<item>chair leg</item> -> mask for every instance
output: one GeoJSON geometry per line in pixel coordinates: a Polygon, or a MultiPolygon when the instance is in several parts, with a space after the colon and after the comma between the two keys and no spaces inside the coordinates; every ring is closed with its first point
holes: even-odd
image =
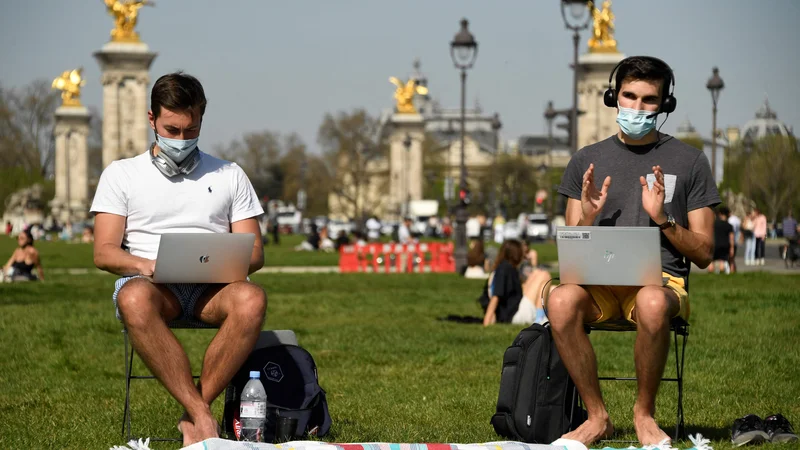
{"type": "Polygon", "coordinates": [[[688,335],[684,333],[680,349],[678,345],[678,333],[676,328],[674,335],[675,360],[676,364],[676,376],[678,388],[677,411],[675,433],[672,440],[676,441],[685,437],[684,411],[683,408],[683,375],[685,352],[688,335]]]}
{"type": "Polygon", "coordinates": [[[130,343],[128,337],[127,330],[123,330],[125,351],[125,369],[126,375],[125,384],[126,382],[125,391],[125,401],[122,428],[122,435],[126,440],[126,442],[130,440],[132,435],[131,424],[130,397],[130,384],[132,373],[133,350],[130,346],[130,343]]]}

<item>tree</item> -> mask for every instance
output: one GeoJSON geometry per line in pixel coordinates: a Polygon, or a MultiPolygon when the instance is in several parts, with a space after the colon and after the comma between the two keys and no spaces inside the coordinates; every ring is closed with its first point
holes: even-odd
{"type": "Polygon", "coordinates": [[[800,195],[800,152],[798,152],[797,142],[794,137],[779,136],[768,136],[754,142],[751,147],[742,152],[740,159],[744,172],[744,193],[758,204],[763,205],[768,217],[775,219],[779,219],[779,214],[784,213],[797,202],[800,195]]]}
{"type": "Polygon", "coordinates": [[[447,214],[447,204],[444,193],[445,183],[445,179],[447,175],[447,152],[450,147],[450,143],[441,142],[432,134],[426,133],[422,145],[423,169],[423,199],[434,199],[439,201],[439,214],[443,215],[447,214]]]}
{"type": "Polygon", "coordinates": [[[43,177],[52,173],[54,151],[53,128],[55,119],[54,114],[58,104],[58,93],[50,90],[50,84],[42,80],[37,80],[20,89],[7,89],[0,86],[0,168],[20,168],[27,174],[37,173],[43,177]]]}
{"type": "Polygon", "coordinates": [[[497,202],[509,217],[514,217],[523,212],[530,212],[535,199],[535,195],[540,183],[537,168],[523,155],[500,154],[486,172],[481,173],[478,177],[477,195],[488,203],[492,198],[496,198],[497,202]]]}
{"type": "Polygon", "coordinates": [[[331,178],[324,160],[318,156],[309,154],[305,145],[297,134],[292,133],[284,139],[285,152],[280,161],[280,166],[284,175],[283,192],[282,199],[286,202],[295,202],[298,197],[298,193],[301,188],[306,192],[306,203],[304,211],[306,216],[323,215],[328,215],[328,193],[330,192],[331,178]]]}
{"type": "Polygon", "coordinates": [[[236,139],[226,146],[215,146],[215,151],[221,158],[235,162],[244,170],[260,198],[267,196],[271,199],[277,199],[282,198],[284,173],[281,167],[280,158],[282,151],[280,134],[269,131],[264,131],[255,133],[247,133],[240,139],[236,139]]]}
{"type": "Polygon", "coordinates": [[[52,198],[54,190],[52,180],[46,180],[53,172],[54,141],[53,137],[54,115],[58,102],[58,92],[51,92],[49,83],[42,81],[35,81],[20,89],[7,89],[0,86],[0,180],[0,214],[4,211],[6,197],[19,189],[38,183],[45,184],[45,204],[52,198]]]}
{"type": "Polygon", "coordinates": [[[339,204],[344,205],[346,210],[353,211],[358,220],[363,220],[377,208],[381,197],[373,198],[368,195],[371,186],[385,192],[385,183],[389,177],[371,170],[371,163],[387,155],[387,146],[381,135],[380,121],[372,117],[364,109],[358,109],[349,113],[340,111],[337,115],[326,114],[318,132],[318,142],[322,147],[331,175],[331,192],[337,197],[339,204]]]}

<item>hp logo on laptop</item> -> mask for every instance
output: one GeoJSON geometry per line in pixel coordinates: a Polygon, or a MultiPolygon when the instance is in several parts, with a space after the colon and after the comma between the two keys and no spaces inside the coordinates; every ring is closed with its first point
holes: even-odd
{"type": "Polygon", "coordinates": [[[604,258],[607,263],[609,263],[614,259],[615,255],[614,253],[608,250],[606,250],[604,254],[604,258]]]}
{"type": "Polygon", "coordinates": [[[210,258],[209,259],[209,255],[204,255],[199,257],[199,262],[202,263],[208,263],[210,258]]]}

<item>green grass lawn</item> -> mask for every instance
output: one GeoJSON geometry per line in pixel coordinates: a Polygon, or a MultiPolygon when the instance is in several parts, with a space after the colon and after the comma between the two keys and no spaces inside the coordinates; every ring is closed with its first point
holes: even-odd
{"type": "MultiPolygon", "coordinates": [[[[293,266],[337,266],[339,258],[338,253],[295,251],[294,247],[301,243],[306,237],[299,235],[281,235],[280,243],[276,246],[272,242],[270,236],[269,243],[264,247],[266,267],[293,266]]],[[[94,247],[90,244],[74,243],[69,243],[61,241],[36,241],[35,246],[39,250],[46,277],[48,269],[83,268],[94,269],[92,253],[94,247]]],[[[540,263],[557,260],[556,248],[553,243],[543,243],[530,246],[539,252],[540,263]]],[[[17,246],[16,238],[10,238],[6,236],[0,236],[0,265],[4,264],[17,246]]]]}
{"type": "MultiPolygon", "coordinates": [[[[476,300],[482,283],[449,275],[418,275],[258,274],[252,279],[266,288],[270,297],[266,328],[295,330],[301,344],[315,356],[321,385],[327,390],[333,426],[327,440],[334,442],[484,442],[498,439],[488,422],[495,408],[503,352],[519,331],[511,325],[483,327],[437,320],[449,314],[479,316],[476,300]]],[[[119,433],[124,394],[122,335],[110,299],[114,276],[97,274],[74,276],[55,274],[46,282],[0,286],[0,449],[46,448],[103,449],[124,443],[119,433]]],[[[757,273],[728,276],[692,276],[692,325],[686,357],[685,398],[687,430],[713,439],[714,449],[729,449],[729,428],[734,419],[749,412],[765,416],[779,411],[800,427],[800,277],[757,273]]],[[[154,382],[139,382],[133,386],[134,426],[145,435],[174,435],[181,408],[154,382]]],[[[633,333],[592,333],[603,374],[631,373],[633,333]]],[[[630,416],[635,393],[634,384],[618,382],[602,384],[619,438],[634,438],[630,416]]],[[[196,369],[213,330],[177,331],[196,369]]],[[[676,387],[671,382],[663,387],[658,400],[657,418],[664,429],[674,427],[676,387]]],[[[214,411],[220,417],[223,402],[215,402],[214,411]]],[[[179,448],[172,444],[155,444],[152,448],[179,448]]]]}

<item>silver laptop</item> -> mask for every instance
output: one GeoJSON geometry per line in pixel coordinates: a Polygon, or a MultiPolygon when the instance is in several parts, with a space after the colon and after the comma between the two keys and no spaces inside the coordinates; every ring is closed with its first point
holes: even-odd
{"type": "Polygon", "coordinates": [[[556,238],[561,284],[641,286],[654,285],[663,286],[661,260],[660,233],[657,227],[590,227],[557,227],[556,238]]]}
{"type": "Polygon", "coordinates": [[[255,235],[251,233],[168,233],[161,236],[153,278],[155,283],[228,283],[245,280],[248,274],[250,258],[255,240],[255,235]]]}

